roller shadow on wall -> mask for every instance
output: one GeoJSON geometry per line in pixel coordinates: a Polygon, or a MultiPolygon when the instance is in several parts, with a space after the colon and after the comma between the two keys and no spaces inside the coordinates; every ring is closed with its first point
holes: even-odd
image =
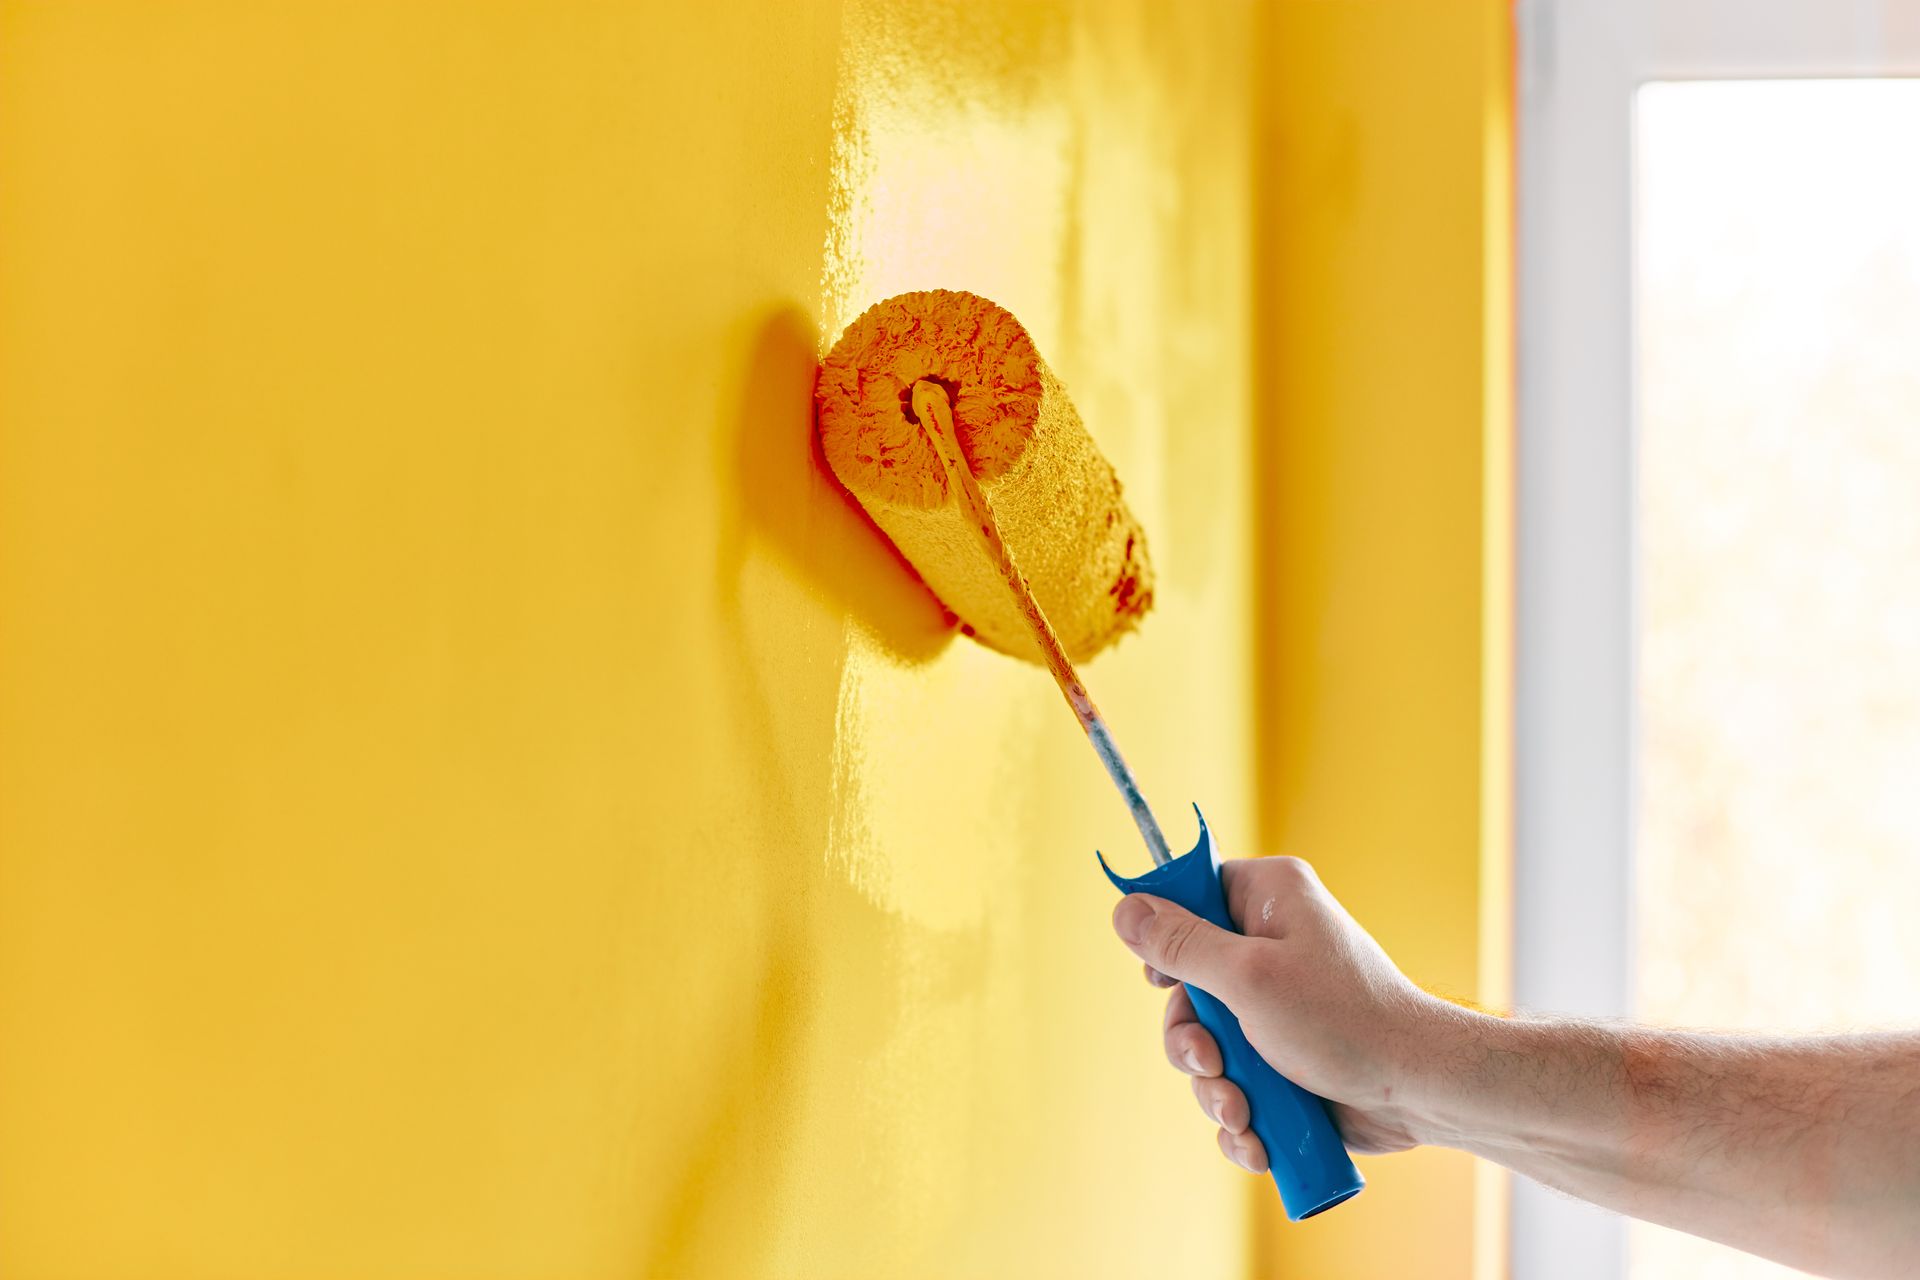
{"type": "Polygon", "coordinates": [[[870,628],[897,658],[921,663],[938,655],[955,636],[955,622],[898,551],[832,475],[822,455],[813,423],[813,388],[819,352],[817,327],[796,307],[777,310],[760,326],[747,361],[737,428],[736,459],[748,524],[816,591],[870,628]]]}
{"type": "MultiPolygon", "coordinates": [[[[882,958],[896,953],[898,924],[843,876],[827,874],[837,700],[848,648],[840,620],[856,616],[901,660],[924,663],[943,651],[956,632],[939,603],[829,473],[815,441],[812,395],[818,356],[817,329],[801,310],[787,305],[738,331],[745,351],[736,413],[715,422],[715,450],[722,487],[715,566],[725,698],[714,710],[735,744],[736,802],[712,817],[713,885],[728,922],[713,943],[731,953],[721,985],[707,989],[714,1016],[704,1024],[707,1087],[679,1101],[688,1117],[671,1184],[652,1187],[661,1224],[639,1269],[643,1276],[756,1275],[770,1273],[780,1237],[775,1199],[803,1173],[787,1167],[784,1141],[804,1121],[809,1071],[833,1071],[842,1059],[817,1060],[821,1020],[858,1010],[851,1024],[877,1036],[901,1016],[882,958]],[[795,609],[794,589],[826,605],[826,625],[799,625],[809,612],[795,609]]],[[[837,1035],[832,1039],[853,1062],[875,1047],[837,1035]]]]}

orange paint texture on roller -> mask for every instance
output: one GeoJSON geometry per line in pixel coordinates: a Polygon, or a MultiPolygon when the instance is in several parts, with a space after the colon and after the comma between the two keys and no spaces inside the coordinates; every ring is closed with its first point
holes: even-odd
{"type": "Polygon", "coordinates": [[[1143,531],[1123,500],[1120,481],[1092,441],[1061,384],[1039,355],[1029,334],[1007,310],[971,293],[938,290],[900,294],[870,307],[848,327],[822,362],[815,393],[822,449],[834,473],[946,604],[985,644],[1023,659],[1043,660],[1030,629],[943,468],[930,431],[914,410],[912,388],[923,379],[947,390],[961,449],[1026,580],[1069,656],[1084,661],[1136,625],[1152,603],[1152,578],[1143,531]]]}

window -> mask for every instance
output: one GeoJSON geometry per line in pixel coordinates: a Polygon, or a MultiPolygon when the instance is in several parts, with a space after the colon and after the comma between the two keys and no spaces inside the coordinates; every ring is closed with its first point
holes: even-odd
{"type": "MultiPolygon", "coordinates": [[[[1635,1013],[1663,1025],[1817,1031],[1920,1024],[1920,775],[1920,168],[1903,160],[1920,134],[1920,81],[1657,82],[1637,94],[1635,264],[1639,406],[1638,805],[1634,843],[1635,1013]]],[[[1670,1231],[1636,1225],[1629,1236],[1633,1280],[1797,1275],[1670,1231]]]]}
{"type": "MultiPolygon", "coordinates": [[[[1832,1027],[1915,1021],[1916,942],[1899,927],[1920,897],[1920,505],[1920,206],[1909,156],[1919,123],[1920,16],[1906,0],[1517,0],[1519,237],[1515,793],[1515,993],[1523,1007],[1719,1026],[1832,1027]]],[[[1623,1221],[1519,1180],[1515,1181],[1511,1243],[1514,1280],[1652,1280],[1785,1274],[1730,1252],[1623,1221]]]]}

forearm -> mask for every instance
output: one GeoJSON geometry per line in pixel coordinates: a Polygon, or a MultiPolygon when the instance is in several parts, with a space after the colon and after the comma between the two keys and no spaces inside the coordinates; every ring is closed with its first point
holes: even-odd
{"type": "Polygon", "coordinates": [[[1920,1266],[1920,1034],[1781,1040],[1696,1035],[1590,1023],[1507,1020],[1454,1010],[1432,1069],[1412,1071],[1411,1124],[1423,1141],[1466,1149],[1584,1199],[1828,1275],[1911,1276],[1920,1266]]]}

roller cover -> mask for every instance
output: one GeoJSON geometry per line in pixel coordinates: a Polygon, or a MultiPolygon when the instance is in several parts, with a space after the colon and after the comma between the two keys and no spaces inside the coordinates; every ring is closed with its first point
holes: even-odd
{"type": "Polygon", "coordinates": [[[914,382],[931,378],[948,390],[962,452],[987,497],[1004,538],[1070,658],[1083,661],[1135,626],[1152,602],[1152,579],[1143,531],[1124,502],[1120,482],[1091,439],[1063,388],[1020,323],[1002,307],[971,293],[937,290],[897,295],[869,308],[848,327],[822,362],[816,386],[817,424],[827,464],[950,610],[985,644],[1036,663],[1041,657],[1017,605],[949,487],[938,458],[910,405],[914,382]]]}
{"type": "MultiPolygon", "coordinates": [[[[1365,1183],[1346,1150],[1322,1100],[1278,1074],[1251,1046],[1233,1012],[1211,994],[1188,982],[1187,990],[1199,1021],[1216,1040],[1222,1055],[1224,1075],[1241,1089],[1249,1105],[1250,1127],[1266,1148],[1272,1176],[1290,1220],[1298,1221],[1336,1206],[1362,1191],[1365,1183]]],[[[1170,900],[1223,929],[1235,930],[1229,913],[1215,844],[1205,821],[1196,808],[1201,833],[1194,850],[1139,877],[1120,877],[1100,858],[1101,869],[1122,893],[1143,892],[1170,900]]]]}

